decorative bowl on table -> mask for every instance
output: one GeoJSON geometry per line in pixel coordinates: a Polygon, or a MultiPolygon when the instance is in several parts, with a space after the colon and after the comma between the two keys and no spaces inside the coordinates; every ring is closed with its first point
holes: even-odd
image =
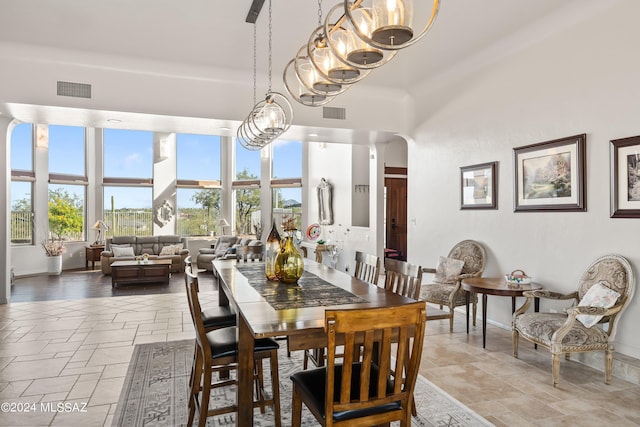
{"type": "Polygon", "coordinates": [[[505,274],[505,280],[508,286],[512,286],[517,287],[524,284],[531,284],[531,277],[527,276],[523,270],[515,270],[509,274],[505,274]]]}

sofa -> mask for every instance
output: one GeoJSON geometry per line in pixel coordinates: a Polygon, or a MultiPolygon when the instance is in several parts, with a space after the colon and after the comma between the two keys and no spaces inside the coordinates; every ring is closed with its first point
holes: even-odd
{"type": "Polygon", "coordinates": [[[170,267],[170,272],[183,272],[185,267],[185,259],[189,254],[187,247],[187,238],[175,235],[162,235],[158,236],[116,236],[106,239],[105,249],[101,254],[101,269],[103,274],[111,274],[111,264],[116,261],[134,260],[146,253],[149,260],[165,259],[169,259],[173,262],[170,267]]]}
{"type": "Polygon", "coordinates": [[[238,259],[238,257],[254,260],[262,260],[263,254],[263,241],[253,238],[242,238],[235,236],[220,236],[212,248],[201,248],[196,258],[196,264],[198,269],[213,271],[212,261],[216,259],[238,259]]]}

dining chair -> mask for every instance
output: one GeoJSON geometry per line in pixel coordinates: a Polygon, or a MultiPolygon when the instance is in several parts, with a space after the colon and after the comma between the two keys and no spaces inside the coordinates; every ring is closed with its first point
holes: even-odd
{"type": "Polygon", "coordinates": [[[292,427],[301,426],[302,406],[303,402],[322,426],[345,426],[378,425],[400,420],[400,426],[410,426],[413,396],[421,358],[426,318],[426,305],[423,300],[412,303],[394,307],[335,310],[326,310],[324,328],[327,335],[328,351],[325,367],[294,373],[291,378],[293,384],[292,411],[292,427]],[[340,364],[336,362],[337,348],[344,342],[340,364]]]}
{"type": "MultiPolygon", "coordinates": [[[[198,427],[205,427],[207,417],[239,411],[236,404],[209,409],[211,390],[238,384],[235,379],[225,378],[225,374],[232,369],[237,369],[238,342],[236,326],[225,327],[207,331],[205,327],[198,295],[198,279],[192,272],[187,270],[185,276],[190,313],[196,332],[196,347],[189,398],[189,415],[187,425],[192,426],[196,412],[199,414],[198,427]],[[214,373],[218,373],[218,379],[214,381],[214,373]]],[[[255,366],[254,371],[256,385],[257,397],[253,404],[253,408],[260,407],[262,413],[267,405],[273,407],[275,422],[276,427],[280,427],[281,423],[279,388],[278,358],[277,354],[279,346],[273,339],[266,338],[255,340],[254,349],[255,366]],[[269,359],[272,389],[271,398],[264,389],[263,364],[264,359],[269,359]]]]}
{"type": "Polygon", "coordinates": [[[568,294],[563,294],[546,290],[523,291],[526,301],[514,314],[512,324],[513,355],[518,358],[518,343],[520,337],[550,350],[552,355],[552,378],[554,388],[559,384],[560,356],[564,354],[567,359],[572,352],[604,351],[605,383],[610,384],[612,375],[614,346],[617,329],[621,315],[629,304],[634,294],[636,283],[631,265],[627,259],[619,255],[611,254],[600,257],[587,266],[578,282],[577,290],[568,294]],[[526,312],[534,298],[572,301],[574,305],[558,313],[526,312]]]}
{"type": "Polygon", "coordinates": [[[373,285],[377,285],[380,272],[380,259],[378,256],[358,251],[355,252],[355,260],[354,277],[367,282],[373,285]]]}
{"type": "Polygon", "coordinates": [[[417,265],[408,263],[404,261],[386,258],[384,263],[385,271],[385,279],[384,288],[390,291],[406,297],[418,300],[420,295],[422,278],[422,267],[417,265]]]}

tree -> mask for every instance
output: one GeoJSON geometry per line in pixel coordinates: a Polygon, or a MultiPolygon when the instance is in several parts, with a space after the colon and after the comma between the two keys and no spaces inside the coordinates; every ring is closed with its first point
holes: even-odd
{"type": "Polygon", "coordinates": [[[216,189],[205,189],[195,193],[191,198],[193,202],[201,206],[206,210],[206,216],[203,220],[203,224],[208,231],[211,225],[210,222],[212,218],[212,212],[216,218],[220,213],[221,205],[220,196],[221,198],[220,190],[216,189]]]}
{"type": "MultiPolygon", "coordinates": [[[[253,231],[251,227],[251,215],[256,209],[260,207],[260,189],[238,189],[236,192],[236,228],[237,234],[249,234],[253,231]]],[[[238,174],[237,179],[240,180],[255,180],[259,177],[249,173],[246,168],[238,174]]]]}
{"type": "Polygon", "coordinates": [[[48,213],[49,223],[49,231],[59,240],[67,238],[72,234],[77,234],[82,232],[84,223],[83,214],[83,202],[75,195],[71,195],[64,189],[49,190],[49,209],[48,213]]]}

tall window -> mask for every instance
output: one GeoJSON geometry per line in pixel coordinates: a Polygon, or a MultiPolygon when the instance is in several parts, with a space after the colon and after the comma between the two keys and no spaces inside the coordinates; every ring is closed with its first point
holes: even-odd
{"type": "Polygon", "coordinates": [[[177,217],[178,234],[185,236],[206,235],[212,235],[217,231],[221,205],[221,176],[220,137],[209,135],[178,134],[176,139],[177,149],[177,217]]]}
{"type": "Polygon", "coordinates": [[[72,126],[48,125],[49,182],[49,198],[48,202],[49,230],[50,238],[76,241],[85,240],[85,198],[87,181],[86,172],[85,139],[85,128],[72,126]]]}
{"type": "Polygon", "coordinates": [[[236,140],[235,171],[235,179],[233,183],[235,208],[235,233],[238,235],[248,235],[260,237],[262,227],[260,219],[261,202],[260,197],[260,180],[261,168],[260,151],[256,150],[254,151],[246,149],[236,140]]]}
{"type": "Polygon", "coordinates": [[[104,129],[104,212],[103,219],[110,229],[106,232],[106,236],[129,235],[149,236],[153,234],[152,211],[153,191],[152,187],[153,155],[153,133],[148,131],[141,131],[104,129]]]}
{"type": "Polygon", "coordinates": [[[12,244],[33,244],[33,201],[32,196],[35,177],[33,162],[34,145],[33,140],[33,125],[25,123],[16,126],[12,132],[10,141],[11,147],[11,183],[10,187],[11,199],[10,231],[12,244]]]}
{"type": "Polygon", "coordinates": [[[292,216],[295,218],[298,229],[302,229],[302,178],[302,143],[299,141],[284,141],[278,140],[273,143],[272,152],[272,174],[271,178],[272,196],[273,217],[277,225],[281,224],[283,218],[292,216]]]}

